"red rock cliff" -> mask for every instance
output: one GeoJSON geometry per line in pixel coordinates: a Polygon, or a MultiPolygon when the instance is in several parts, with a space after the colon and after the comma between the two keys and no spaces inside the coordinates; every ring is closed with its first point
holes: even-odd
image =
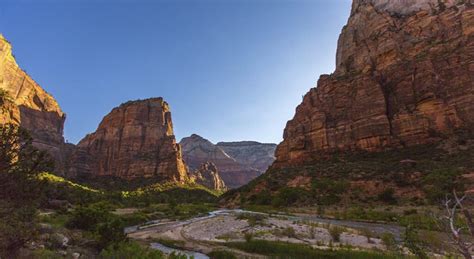
{"type": "Polygon", "coordinates": [[[297,107],[295,117],[288,122],[284,132],[284,141],[277,147],[275,167],[307,163],[323,154],[335,151],[361,150],[372,151],[422,144],[436,141],[442,136],[452,134],[456,128],[473,128],[474,122],[474,9],[472,1],[438,0],[355,0],[348,23],[343,29],[339,39],[337,55],[337,67],[334,74],[321,76],[316,88],[311,89],[305,96],[303,102],[297,107]]]}
{"type": "Polygon", "coordinates": [[[33,144],[40,149],[45,150],[55,157],[56,161],[57,170],[61,172],[64,158],[62,150],[64,146],[63,129],[65,116],[55,99],[42,88],[23,70],[18,65],[12,53],[12,49],[11,45],[4,37],[0,35],[0,90],[4,91],[8,94],[7,100],[4,104],[6,109],[0,109],[0,124],[11,123],[19,125],[28,130],[32,136],[34,140],[33,144]]]}
{"type": "Polygon", "coordinates": [[[95,176],[114,176],[125,179],[144,178],[156,177],[164,181],[184,181],[188,179],[187,171],[182,159],[180,146],[176,142],[173,130],[171,115],[168,104],[161,98],[154,98],[150,99],[128,102],[114,109],[104,118],[95,132],[86,136],[78,145],[72,159],[72,167],[69,172],[72,177],[84,175],[95,176]]]}

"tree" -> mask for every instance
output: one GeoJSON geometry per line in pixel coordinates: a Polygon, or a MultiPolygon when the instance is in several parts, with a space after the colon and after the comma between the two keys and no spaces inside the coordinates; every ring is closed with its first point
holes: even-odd
{"type": "Polygon", "coordinates": [[[448,231],[451,235],[451,239],[456,246],[459,252],[466,258],[470,259],[472,258],[471,249],[474,245],[466,240],[462,236],[462,232],[465,231],[474,238],[474,224],[473,219],[471,213],[463,204],[467,196],[465,195],[460,198],[454,189],[451,199],[447,195],[444,202],[445,212],[444,220],[446,224],[448,231]],[[459,226],[458,221],[458,210],[462,213],[464,217],[466,222],[466,226],[459,226]]]}
{"type": "Polygon", "coordinates": [[[41,184],[37,177],[40,172],[51,170],[54,166],[52,160],[47,153],[37,150],[32,144],[32,140],[28,133],[23,129],[15,125],[9,124],[0,126],[0,256],[4,255],[7,258],[14,258],[18,250],[34,237],[37,229],[36,212],[38,201],[41,196],[41,184]]]}

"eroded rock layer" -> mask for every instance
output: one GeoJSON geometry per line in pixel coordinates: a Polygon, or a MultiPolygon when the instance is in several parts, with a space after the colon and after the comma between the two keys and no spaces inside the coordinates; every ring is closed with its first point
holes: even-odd
{"type": "Polygon", "coordinates": [[[218,171],[216,165],[211,162],[207,162],[202,164],[199,168],[191,173],[191,179],[196,183],[204,186],[210,189],[215,190],[223,191],[228,190],[218,171]]]}
{"type": "Polygon", "coordinates": [[[230,156],[240,163],[248,166],[262,172],[265,172],[275,159],[275,150],[277,145],[272,143],[261,143],[253,141],[241,141],[237,142],[219,142],[216,146],[220,148],[226,152],[230,156]]]}
{"type": "Polygon", "coordinates": [[[393,1],[355,0],[348,23],[344,28],[339,39],[337,55],[337,67],[334,74],[321,76],[316,88],[311,89],[305,96],[303,102],[297,107],[295,117],[288,122],[284,132],[284,141],[277,147],[275,168],[308,163],[330,152],[358,150],[373,151],[410,146],[434,142],[445,136],[452,135],[459,128],[473,129],[474,121],[474,9],[472,1],[402,0],[393,1]]]}
{"type": "Polygon", "coordinates": [[[33,144],[40,149],[48,151],[56,160],[57,171],[64,171],[63,164],[65,159],[62,150],[64,145],[63,130],[65,115],[54,98],[49,94],[39,85],[23,70],[18,65],[12,53],[12,45],[0,34],[0,91],[6,92],[4,108],[0,110],[0,124],[12,123],[19,125],[29,131],[34,140],[33,144]]]}
{"type": "Polygon", "coordinates": [[[77,150],[73,153],[71,168],[68,173],[73,177],[92,176],[113,176],[129,180],[139,178],[156,178],[163,181],[186,181],[188,177],[186,167],[182,159],[180,146],[175,139],[169,106],[162,98],[154,98],[150,99],[127,102],[114,109],[104,118],[95,132],[88,135],[78,143],[77,150]]]}

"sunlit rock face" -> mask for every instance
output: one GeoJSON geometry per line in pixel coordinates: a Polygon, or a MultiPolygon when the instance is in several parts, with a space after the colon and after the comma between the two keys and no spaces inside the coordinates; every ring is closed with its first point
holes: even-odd
{"type": "Polygon", "coordinates": [[[183,151],[183,156],[190,170],[197,170],[203,163],[212,162],[217,168],[221,176],[228,188],[236,188],[248,183],[263,173],[273,161],[273,153],[271,144],[264,144],[246,141],[240,142],[221,142],[216,145],[212,143],[208,140],[198,135],[194,134],[189,137],[184,138],[180,141],[183,151]]]}
{"type": "Polygon", "coordinates": [[[462,128],[473,129],[474,121],[474,9],[472,1],[455,1],[401,0],[397,1],[379,0],[354,0],[351,15],[339,38],[335,73],[331,75],[322,75],[317,85],[306,94],[303,101],[297,108],[294,118],[288,122],[284,132],[284,141],[277,147],[275,167],[308,163],[334,151],[366,150],[371,151],[410,146],[438,141],[440,137],[455,134],[456,130],[462,128]]]}
{"type": "Polygon", "coordinates": [[[138,178],[157,178],[164,181],[175,181],[182,182],[188,179],[186,167],[182,159],[180,146],[175,139],[169,106],[162,98],[152,98],[150,99],[127,102],[114,109],[104,118],[95,132],[88,135],[78,143],[77,148],[72,157],[72,164],[68,174],[72,177],[91,176],[113,176],[128,180],[138,178]]]}
{"type": "Polygon", "coordinates": [[[211,162],[206,162],[201,165],[197,170],[191,172],[191,179],[196,183],[204,186],[210,189],[221,191],[227,190],[227,188],[219,173],[217,168],[215,164],[211,162]]]}
{"type": "Polygon", "coordinates": [[[39,85],[23,70],[18,65],[12,53],[12,46],[4,37],[0,35],[0,89],[6,92],[8,96],[4,104],[4,108],[0,110],[0,124],[12,123],[20,126],[28,130],[34,140],[33,144],[40,149],[48,151],[56,160],[56,170],[61,173],[64,169],[64,149],[63,127],[65,119],[65,115],[54,98],[49,94],[39,85]]]}

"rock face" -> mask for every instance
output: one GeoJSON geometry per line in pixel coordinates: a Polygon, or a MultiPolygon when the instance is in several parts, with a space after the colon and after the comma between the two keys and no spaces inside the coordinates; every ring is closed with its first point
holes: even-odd
{"type": "Polygon", "coordinates": [[[153,98],[151,99],[127,102],[112,110],[101,122],[96,132],[88,135],[78,143],[77,148],[72,157],[72,162],[69,174],[74,177],[89,176],[113,176],[128,180],[139,178],[156,178],[163,181],[177,181],[182,182],[188,179],[186,167],[182,159],[180,146],[176,142],[168,104],[161,98],[153,98]]]}
{"type": "Polygon", "coordinates": [[[253,141],[242,141],[240,142],[221,142],[217,143],[217,147],[221,148],[224,151],[238,162],[241,164],[243,164],[262,172],[265,172],[275,159],[275,150],[277,145],[272,143],[261,143],[253,141]]]}
{"type": "Polygon", "coordinates": [[[56,170],[59,172],[64,170],[63,165],[65,158],[62,150],[64,145],[63,130],[65,115],[54,98],[43,89],[24,71],[19,67],[12,53],[12,48],[10,43],[0,34],[0,90],[6,92],[8,96],[5,101],[4,108],[0,112],[0,124],[13,123],[21,126],[29,131],[34,140],[33,144],[38,148],[49,152],[56,160],[56,170]]]}
{"type": "Polygon", "coordinates": [[[191,173],[191,179],[193,179],[196,183],[204,186],[210,189],[216,190],[223,191],[227,190],[227,188],[219,173],[217,168],[214,163],[209,162],[205,162],[207,163],[202,164],[199,168],[191,173]]]}
{"type": "Polygon", "coordinates": [[[310,162],[332,152],[357,150],[374,151],[425,144],[438,141],[440,137],[454,134],[457,129],[472,129],[474,124],[474,9],[472,1],[404,0],[354,0],[350,18],[339,37],[335,74],[321,76],[316,88],[311,89],[305,96],[303,102],[297,107],[295,117],[288,122],[284,132],[284,141],[277,147],[275,167],[283,167],[310,162]]]}
{"type": "Polygon", "coordinates": [[[266,163],[272,155],[267,153],[272,151],[266,145],[255,142],[238,142],[226,143],[222,142],[216,145],[198,135],[194,134],[189,137],[184,138],[180,141],[183,151],[183,156],[191,171],[196,170],[204,163],[211,162],[215,164],[220,174],[226,185],[230,188],[237,188],[247,183],[262,174],[265,171],[259,168],[267,168],[272,161],[267,164],[266,163]],[[262,157],[264,161],[258,161],[258,157],[262,157]],[[247,151],[256,153],[246,153],[247,151]],[[226,150],[230,151],[228,154],[226,150]]]}

